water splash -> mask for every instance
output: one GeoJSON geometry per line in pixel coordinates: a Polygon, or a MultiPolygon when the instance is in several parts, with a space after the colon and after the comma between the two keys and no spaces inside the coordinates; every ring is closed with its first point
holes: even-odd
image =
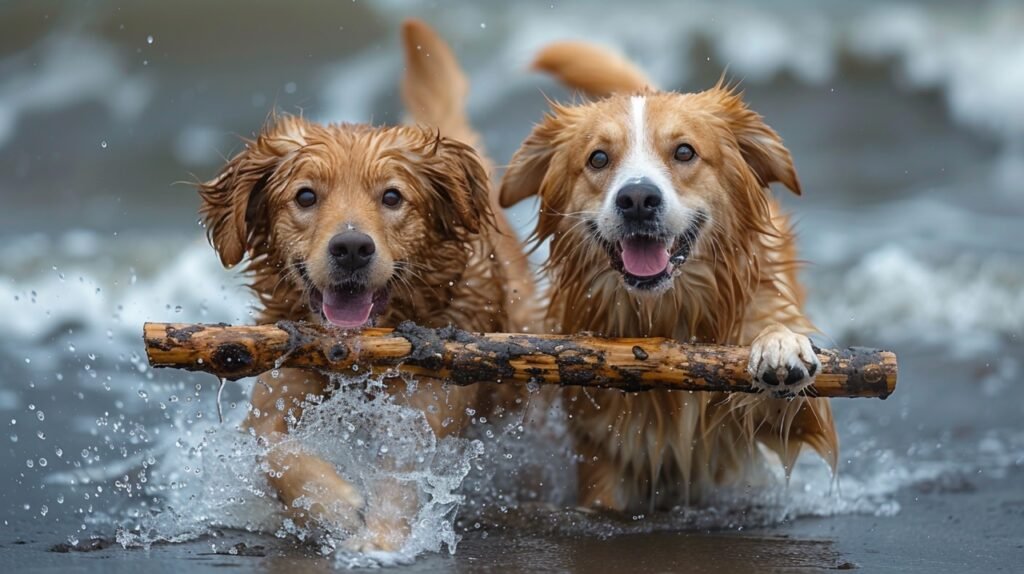
{"type": "Polygon", "coordinates": [[[157,542],[178,542],[209,534],[219,527],[265,532],[314,544],[324,553],[335,553],[340,564],[349,566],[406,562],[423,553],[447,549],[453,553],[460,538],[455,529],[455,513],[464,498],[460,488],[483,449],[482,442],[461,438],[437,439],[421,412],[398,403],[385,392],[382,378],[338,378],[334,381],[339,389],[324,400],[313,398],[301,420],[290,416],[288,437],[272,446],[253,433],[238,430],[245,412],[236,411],[225,426],[196,421],[170,444],[170,439],[156,448],[158,463],[151,471],[146,493],[163,499],[162,507],[156,512],[136,512],[119,520],[118,541],[127,547],[147,547],[157,542]],[[368,506],[376,504],[374,486],[385,480],[394,481],[416,492],[416,509],[410,521],[410,533],[398,552],[361,554],[345,551],[344,544],[353,535],[345,531],[302,526],[293,521],[278,502],[265,476],[272,471],[264,459],[272,447],[318,456],[334,465],[341,475],[366,497],[368,506]]]}

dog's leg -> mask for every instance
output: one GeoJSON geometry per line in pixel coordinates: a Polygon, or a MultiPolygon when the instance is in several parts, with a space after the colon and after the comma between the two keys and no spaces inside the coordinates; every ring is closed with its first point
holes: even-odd
{"type": "MultiPolygon", "coordinates": [[[[400,549],[410,534],[412,521],[416,516],[419,506],[419,494],[416,486],[405,483],[393,477],[382,477],[370,486],[363,527],[344,543],[346,549],[358,552],[368,552],[375,551],[392,552],[400,549]]],[[[401,471],[402,469],[392,461],[387,461],[382,464],[385,471],[401,471]]]]}
{"type": "MultiPolygon", "coordinates": [[[[384,477],[371,486],[364,515],[366,527],[344,545],[349,549],[362,552],[375,551],[394,551],[399,549],[408,537],[411,530],[411,523],[419,509],[419,494],[417,486],[394,477],[384,477]]],[[[455,387],[444,389],[439,381],[421,378],[415,390],[411,392],[397,388],[392,391],[395,403],[404,405],[422,412],[438,440],[458,434],[465,428],[471,417],[465,410],[476,403],[477,389],[473,387],[455,387]]],[[[391,459],[386,459],[382,462],[383,470],[399,473],[408,470],[407,464],[391,459]]]]}
{"type": "Polygon", "coordinates": [[[578,485],[577,506],[586,509],[603,509],[618,512],[625,511],[624,498],[620,491],[622,484],[622,471],[605,449],[582,437],[575,437],[575,450],[581,457],[577,467],[578,477],[578,485]]]}
{"type": "Polygon", "coordinates": [[[332,464],[315,456],[290,450],[285,442],[287,437],[287,416],[300,417],[302,413],[302,404],[309,395],[319,396],[324,393],[328,381],[321,375],[295,369],[281,369],[277,379],[262,375],[254,389],[252,400],[253,410],[244,424],[269,443],[270,449],[265,459],[269,469],[267,476],[290,515],[296,522],[306,525],[320,525],[351,534],[363,525],[358,511],[364,506],[362,497],[356,489],[339,475],[332,464]]]}

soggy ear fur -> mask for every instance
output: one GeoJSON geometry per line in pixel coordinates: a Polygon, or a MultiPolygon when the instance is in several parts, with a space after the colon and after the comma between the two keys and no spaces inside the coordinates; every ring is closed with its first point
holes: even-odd
{"type": "Polygon", "coordinates": [[[539,193],[547,174],[562,133],[566,126],[566,118],[570,112],[569,108],[553,104],[553,112],[546,115],[540,124],[536,125],[531,133],[516,151],[502,179],[499,194],[499,202],[502,207],[509,207],[528,197],[539,193]]]}
{"type": "Polygon", "coordinates": [[[264,190],[280,160],[304,146],[304,119],[287,115],[273,118],[255,140],[246,140],[246,148],[229,160],[216,178],[198,185],[201,202],[200,213],[209,239],[225,267],[231,267],[239,263],[247,252],[251,253],[258,243],[267,239],[267,223],[264,216],[264,190]]]}
{"type": "Polygon", "coordinates": [[[434,200],[432,208],[433,216],[443,234],[463,239],[469,234],[476,234],[488,227],[496,227],[494,215],[491,209],[489,176],[479,156],[471,147],[457,140],[442,137],[435,132],[430,143],[425,146],[424,161],[418,168],[429,183],[434,200]]]}
{"type": "Polygon", "coordinates": [[[781,183],[797,195],[801,195],[802,191],[790,152],[784,145],[781,137],[765,123],[761,115],[747,107],[740,95],[720,82],[716,87],[705,93],[718,101],[714,108],[714,114],[724,120],[735,136],[741,154],[762,185],[766,187],[773,182],[781,183]]]}

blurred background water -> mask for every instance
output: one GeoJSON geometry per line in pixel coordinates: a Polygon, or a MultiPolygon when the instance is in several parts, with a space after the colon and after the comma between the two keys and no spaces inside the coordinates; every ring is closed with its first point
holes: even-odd
{"type": "MultiPolygon", "coordinates": [[[[194,442],[215,415],[211,377],[148,370],[140,356],[142,321],[251,321],[251,299],[238,275],[222,270],[196,222],[198,199],[191,183],[210,177],[275,108],[322,121],[393,123],[403,119],[396,88],[402,68],[397,24],[408,15],[426,19],[449,40],[471,79],[470,111],[492,158],[502,166],[546,108],[545,97],[568,99],[570,94],[526,68],[539,47],[559,39],[585,39],[615,47],[642,66],[662,87],[687,91],[708,88],[724,70],[741,82],[747,101],[781,133],[796,160],[805,196],[782,198],[797,218],[811,315],[825,333],[821,344],[886,346],[900,351],[903,368],[899,392],[887,401],[834,401],[844,447],[840,495],[818,469],[808,469],[772,511],[752,521],[854,512],[895,515],[900,491],[925,485],[971,485],[979,474],[1020,484],[1024,462],[1024,349],[1024,4],[1010,1],[960,2],[600,2],[484,3],[197,1],[176,2],[6,2],[0,5],[0,396],[1,425],[0,516],[8,540],[35,529],[57,540],[106,532],[125,515],[156,507],[187,480],[152,470],[162,463],[196,475],[194,442]],[[169,456],[166,449],[185,451],[187,461],[169,456]]],[[[745,519],[727,511],[721,515],[674,515],[623,530],[742,526],[745,519]]],[[[234,421],[242,417],[245,385],[228,387],[234,421]]],[[[536,206],[527,202],[510,213],[527,230],[536,206]]],[[[1024,504],[1024,489],[1014,487],[1010,496],[1024,504]]]]}

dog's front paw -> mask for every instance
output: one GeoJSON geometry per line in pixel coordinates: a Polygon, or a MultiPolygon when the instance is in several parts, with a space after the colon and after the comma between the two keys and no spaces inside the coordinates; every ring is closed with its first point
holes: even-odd
{"type": "Polygon", "coordinates": [[[346,481],[339,478],[327,484],[308,484],[303,487],[304,493],[292,501],[288,509],[290,518],[303,527],[320,527],[335,535],[348,536],[364,528],[362,513],[365,503],[360,493],[346,481]]]}
{"type": "Polygon", "coordinates": [[[751,345],[751,353],[747,369],[756,388],[773,393],[777,396],[792,396],[813,384],[815,376],[822,366],[807,336],[795,333],[781,324],[775,324],[764,329],[755,339],[751,345]]]}
{"type": "Polygon", "coordinates": [[[348,551],[369,554],[379,552],[389,553],[398,551],[401,547],[401,537],[396,536],[389,532],[376,532],[365,530],[354,535],[343,543],[343,548],[348,551]]]}

